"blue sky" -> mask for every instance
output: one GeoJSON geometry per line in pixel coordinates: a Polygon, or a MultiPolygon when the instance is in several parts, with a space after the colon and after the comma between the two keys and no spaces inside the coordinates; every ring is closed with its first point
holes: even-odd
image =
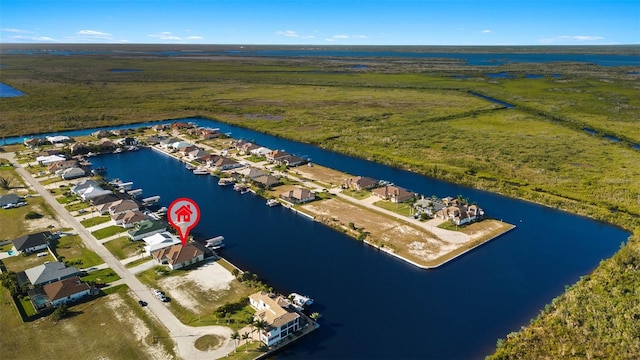
{"type": "Polygon", "coordinates": [[[65,1],[1,0],[0,5],[0,43],[178,43],[201,44],[292,44],[331,45],[571,45],[640,44],[640,0],[388,0],[209,0],[125,0],[81,0],[65,1]]]}

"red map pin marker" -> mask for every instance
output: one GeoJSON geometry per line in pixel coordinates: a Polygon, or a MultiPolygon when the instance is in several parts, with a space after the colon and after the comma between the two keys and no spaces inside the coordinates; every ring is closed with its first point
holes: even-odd
{"type": "Polygon", "coordinates": [[[183,247],[186,243],[188,238],[189,231],[196,226],[200,218],[200,210],[197,204],[192,200],[188,198],[179,198],[174,200],[168,208],[168,222],[178,231],[183,247]]]}

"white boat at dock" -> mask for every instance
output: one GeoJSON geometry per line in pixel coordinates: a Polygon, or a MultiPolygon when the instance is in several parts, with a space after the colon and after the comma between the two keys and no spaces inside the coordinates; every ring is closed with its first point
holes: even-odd
{"type": "Polygon", "coordinates": [[[222,236],[219,236],[212,238],[205,241],[205,247],[212,249],[218,249],[223,247],[226,245],[222,242],[224,241],[224,237],[222,236]]]}
{"type": "Polygon", "coordinates": [[[193,173],[196,175],[205,175],[210,174],[208,170],[201,168],[197,168],[193,170],[193,173]]]}
{"type": "Polygon", "coordinates": [[[240,190],[240,194],[245,194],[251,192],[251,189],[248,187],[246,187],[240,190]]]}
{"type": "Polygon", "coordinates": [[[153,196],[146,198],[142,199],[142,203],[146,206],[155,204],[160,200],[160,196],[153,196]]]}
{"type": "Polygon", "coordinates": [[[238,191],[242,191],[247,188],[247,185],[245,184],[238,183],[234,185],[233,190],[238,191]]]}
{"type": "Polygon", "coordinates": [[[185,168],[189,170],[193,170],[197,168],[196,167],[188,163],[186,165],[185,163],[185,168]]]}
{"type": "Polygon", "coordinates": [[[294,305],[303,308],[307,307],[313,304],[314,301],[310,297],[304,296],[294,292],[294,293],[289,294],[288,298],[292,301],[294,305]]]}
{"type": "Polygon", "coordinates": [[[280,205],[280,201],[279,203],[276,199],[269,199],[268,201],[267,199],[266,205],[270,207],[271,207],[275,206],[280,205]]]}

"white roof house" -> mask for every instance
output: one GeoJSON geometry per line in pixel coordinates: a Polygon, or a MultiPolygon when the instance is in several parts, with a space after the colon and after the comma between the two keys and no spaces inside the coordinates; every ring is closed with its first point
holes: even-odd
{"type": "Polygon", "coordinates": [[[96,197],[108,194],[112,194],[112,191],[108,190],[105,190],[98,186],[92,186],[82,190],[78,195],[84,201],[90,200],[96,197]]]}
{"type": "Polygon", "coordinates": [[[71,141],[71,138],[67,136],[64,136],[61,135],[57,136],[47,136],[46,139],[53,144],[60,143],[68,142],[71,141]]]}
{"type": "Polygon", "coordinates": [[[149,255],[153,252],[161,249],[181,243],[181,240],[176,236],[168,232],[164,231],[141,239],[147,244],[144,248],[147,255],[149,255]]]}
{"type": "Polygon", "coordinates": [[[270,149],[265,147],[259,147],[259,148],[251,150],[250,152],[252,155],[259,156],[265,156],[273,151],[273,150],[270,149]]]}
{"type": "Polygon", "coordinates": [[[85,171],[82,169],[78,167],[72,167],[63,170],[61,175],[62,179],[67,180],[76,178],[81,177],[85,175],[85,171]]]}
{"type": "Polygon", "coordinates": [[[49,165],[55,162],[67,160],[64,156],[56,155],[51,155],[49,156],[38,156],[36,159],[37,162],[43,165],[49,165]]]}

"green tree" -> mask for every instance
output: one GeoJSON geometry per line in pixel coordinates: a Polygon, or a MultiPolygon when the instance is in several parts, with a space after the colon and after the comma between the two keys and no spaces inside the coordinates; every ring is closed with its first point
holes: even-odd
{"type": "Polygon", "coordinates": [[[52,315],[52,321],[56,322],[68,316],[69,315],[68,306],[64,303],[59,306],[55,310],[52,315]]]}
{"type": "Polygon", "coordinates": [[[235,331],[231,334],[230,338],[235,341],[234,342],[235,346],[234,351],[235,353],[237,350],[237,342],[240,338],[239,332],[235,331]]]}
{"type": "Polygon", "coordinates": [[[4,177],[0,177],[0,187],[6,190],[9,190],[11,186],[10,187],[11,181],[12,179],[4,177]]]}
{"type": "Polygon", "coordinates": [[[241,339],[245,341],[245,352],[248,352],[248,340],[250,337],[248,332],[244,332],[241,337],[241,339]]]}

